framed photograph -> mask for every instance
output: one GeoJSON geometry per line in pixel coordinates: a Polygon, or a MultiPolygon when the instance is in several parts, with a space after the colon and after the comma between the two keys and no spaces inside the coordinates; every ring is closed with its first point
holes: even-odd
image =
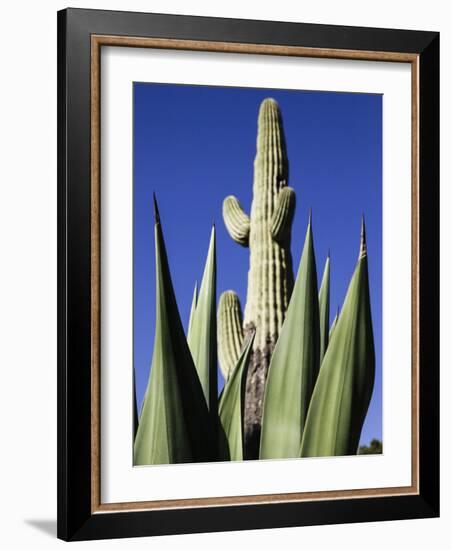
{"type": "Polygon", "coordinates": [[[429,517],[439,515],[439,34],[430,32],[71,9],[58,12],[58,199],[59,203],[58,534],[64,541],[429,517]]]}

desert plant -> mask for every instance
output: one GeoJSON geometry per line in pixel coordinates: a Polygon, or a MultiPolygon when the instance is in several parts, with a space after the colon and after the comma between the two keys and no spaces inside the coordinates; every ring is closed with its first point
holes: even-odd
{"type": "Polygon", "coordinates": [[[156,324],[151,371],[134,444],[134,465],[182,463],[215,460],[217,456],[215,436],[213,432],[211,419],[201,383],[188,346],[179,314],[171,279],[157,204],[155,199],[155,246],[156,268],[156,324]]]}
{"type": "MultiPolygon", "coordinates": [[[[245,411],[244,415],[246,458],[258,458],[263,395],[266,376],[271,356],[282,327],[293,287],[292,259],[290,250],[291,228],[295,205],[295,193],[288,185],[288,165],[281,113],[276,100],[266,98],[261,104],[258,119],[257,151],[254,163],[253,197],[250,216],[245,213],[236,197],[230,196],[225,199],[223,205],[223,218],[230,235],[240,245],[249,247],[249,266],[247,296],[243,322],[244,335],[256,331],[247,379],[245,411]]],[[[220,342],[220,346],[235,350],[234,361],[238,358],[238,350],[234,343],[228,343],[224,337],[220,342]]],[[[229,330],[230,337],[239,334],[238,321],[235,317],[236,328],[229,330]]],[[[219,334],[226,334],[219,317],[219,334]]],[[[229,353],[220,349],[219,356],[224,359],[229,353]]]]}
{"type": "Polygon", "coordinates": [[[373,388],[375,371],[375,355],[371,316],[365,226],[362,219],[360,250],[358,261],[347,292],[343,307],[335,327],[332,339],[324,357],[310,403],[299,455],[312,457],[356,454],[362,427],[367,411],[373,388]]]}

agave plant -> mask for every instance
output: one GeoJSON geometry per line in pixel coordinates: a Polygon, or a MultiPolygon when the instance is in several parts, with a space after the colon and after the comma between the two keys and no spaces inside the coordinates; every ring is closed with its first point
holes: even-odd
{"type": "Polygon", "coordinates": [[[368,408],[373,388],[375,371],[375,355],[371,315],[365,230],[365,226],[362,219],[361,240],[359,258],[347,292],[341,313],[333,332],[333,336],[325,354],[311,400],[300,448],[300,456],[328,456],[356,454],[362,427],[368,408]]]}
{"type": "Polygon", "coordinates": [[[329,324],[318,322],[318,310],[322,309],[323,316],[328,318],[330,259],[327,259],[319,299],[316,293],[316,274],[312,274],[315,265],[310,222],[298,275],[285,322],[270,364],[265,394],[260,453],[260,458],[288,458],[298,456],[331,456],[356,454],[361,431],[373,389],[375,369],[375,358],[370,306],[365,227],[362,219],[360,252],[358,262],[348,290],[340,317],[335,319],[329,344],[329,324]],[[325,350],[321,364],[314,345],[321,337],[324,341],[325,350]],[[320,363],[319,374],[317,368],[320,363]]]}
{"type": "Polygon", "coordinates": [[[217,454],[214,430],[203,387],[186,340],[178,309],[172,284],[157,204],[155,199],[155,243],[157,296],[156,309],[156,325],[151,372],[134,444],[134,465],[181,463],[186,462],[216,460],[217,454]]]}

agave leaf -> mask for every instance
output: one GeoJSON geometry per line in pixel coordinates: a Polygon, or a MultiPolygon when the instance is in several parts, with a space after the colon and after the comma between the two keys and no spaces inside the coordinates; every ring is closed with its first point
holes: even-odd
{"type": "Polygon", "coordinates": [[[192,336],[191,335],[192,328],[193,322],[194,317],[197,304],[198,294],[197,281],[196,281],[193,293],[192,302],[190,312],[187,334],[187,340],[189,341],[192,336]]]}
{"type": "Polygon", "coordinates": [[[292,458],[299,456],[299,445],[307,413],[308,406],[319,369],[319,313],[317,279],[311,220],[309,220],[303,251],[295,284],[284,323],[273,353],[269,368],[264,398],[260,450],[260,458],[292,458]]]}
{"type": "Polygon", "coordinates": [[[224,393],[225,385],[226,387],[227,382],[228,381],[224,380],[224,385],[222,389],[219,394],[218,399],[218,412],[221,405],[222,398],[224,393]]]}
{"type": "Polygon", "coordinates": [[[255,334],[253,334],[246,345],[224,388],[220,399],[219,414],[221,424],[226,440],[227,449],[222,451],[222,455],[227,457],[231,460],[243,460],[243,418],[246,375],[249,363],[253,341],[255,334]]]}
{"type": "Polygon", "coordinates": [[[156,295],[156,324],[152,365],[147,389],[134,446],[134,465],[182,463],[189,462],[208,461],[214,458],[214,442],[208,409],[201,386],[184,333],[172,284],[167,257],[158,211],[155,200],[156,295]]]}
{"type": "Polygon", "coordinates": [[[367,259],[364,226],[362,221],[361,249],[357,264],[346,295],[345,301],[324,359],[312,397],[302,440],[300,455],[304,457],[336,456],[356,454],[362,427],[367,411],[373,389],[375,370],[375,355],[371,317],[367,259]]]}
{"type": "Polygon", "coordinates": [[[330,299],[330,255],[328,254],[326,261],[319,294],[319,309],[320,331],[320,366],[321,364],[329,342],[329,321],[330,299]]]}
{"type": "Polygon", "coordinates": [[[330,328],[329,335],[329,343],[331,339],[335,329],[336,325],[338,321],[339,315],[339,308],[338,306],[337,311],[335,317],[330,328]]]}
{"type": "Polygon", "coordinates": [[[217,418],[218,405],[217,388],[217,352],[216,329],[216,263],[215,240],[215,228],[213,227],[211,233],[210,243],[201,284],[188,335],[188,342],[204,393],[206,401],[211,413],[212,419],[217,418]]]}

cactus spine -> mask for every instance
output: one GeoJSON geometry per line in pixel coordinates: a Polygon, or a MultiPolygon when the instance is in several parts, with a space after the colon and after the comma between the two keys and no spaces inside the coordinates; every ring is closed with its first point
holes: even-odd
{"type": "MultiPolygon", "coordinates": [[[[223,217],[231,238],[240,244],[249,247],[250,255],[247,295],[243,325],[245,336],[255,330],[252,356],[248,371],[246,387],[246,403],[244,415],[245,450],[246,458],[257,458],[258,454],[264,385],[271,355],[283,323],[293,287],[293,272],[290,248],[291,228],[295,206],[295,194],[293,189],[287,187],[288,165],[281,113],[275,100],[268,98],[263,101],[260,107],[258,121],[257,151],[254,163],[253,197],[250,217],[244,212],[238,200],[232,196],[225,198],[223,205],[223,217]]],[[[220,356],[225,357],[225,351],[220,351],[220,356]]]]}

